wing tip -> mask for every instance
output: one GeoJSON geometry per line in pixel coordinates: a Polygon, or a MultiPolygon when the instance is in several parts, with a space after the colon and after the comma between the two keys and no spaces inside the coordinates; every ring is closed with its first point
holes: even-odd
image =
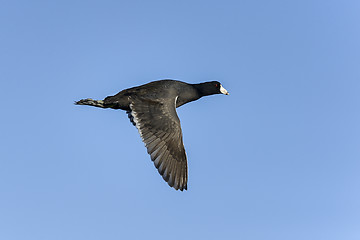
{"type": "Polygon", "coordinates": [[[187,184],[181,185],[182,186],[176,185],[170,185],[169,181],[168,184],[168,185],[173,188],[177,191],[180,190],[181,192],[185,190],[189,190],[187,188],[187,184]]]}

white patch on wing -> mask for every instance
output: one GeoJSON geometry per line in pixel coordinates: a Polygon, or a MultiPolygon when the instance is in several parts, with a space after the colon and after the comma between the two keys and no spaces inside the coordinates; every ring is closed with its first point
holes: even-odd
{"type": "Polygon", "coordinates": [[[144,141],[143,135],[140,127],[140,123],[138,119],[137,114],[134,110],[133,108],[133,104],[131,102],[130,106],[131,112],[132,117],[133,115],[133,119],[135,123],[136,128],[137,128],[140,135],[143,141],[144,141]]]}
{"type": "Polygon", "coordinates": [[[223,87],[220,83],[220,91],[222,94],[229,95],[229,92],[224,88],[223,87]]]}

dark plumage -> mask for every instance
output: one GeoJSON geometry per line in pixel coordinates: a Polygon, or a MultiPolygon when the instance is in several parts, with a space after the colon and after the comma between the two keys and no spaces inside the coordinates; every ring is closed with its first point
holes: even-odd
{"type": "Polygon", "coordinates": [[[196,84],[189,84],[184,82],[173,80],[160,80],[136,87],[126,89],[113,96],[108,96],[103,100],[83,99],[74,104],[81,105],[87,105],[105,108],[121,109],[126,111],[130,120],[137,128],[151,158],[163,179],[171,186],[182,191],[187,189],[187,182],[188,178],[187,167],[187,160],[182,137],[182,133],[179,119],[176,112],[176,108],[184,104],[198,99],[204,96],[222,93],[228,95],[229,93],[223,88],[219,82],[215,81],[196,84]]]}

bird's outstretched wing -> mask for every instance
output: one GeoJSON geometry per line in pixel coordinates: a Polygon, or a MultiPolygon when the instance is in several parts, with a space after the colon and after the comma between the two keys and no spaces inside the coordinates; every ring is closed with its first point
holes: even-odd
{"type": "Polygon", "coordinates": [[[182,137],[182,132],[180,122],[176,112],[176,103],[177,97],[174,99],[159,99],[155,101],[153,100],[137,97],[130,97],[130,106],[131,112],[128,112],[131,121],[135,124],[156,168],[165,181],[171,186],[182,191],[187,189],[187,182],[188,178],[187,167],[187,160],[182,137]]]}

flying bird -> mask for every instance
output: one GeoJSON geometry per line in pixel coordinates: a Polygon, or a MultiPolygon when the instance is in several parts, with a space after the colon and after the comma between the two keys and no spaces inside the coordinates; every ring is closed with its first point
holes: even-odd
{"type": "Polygon", "coordinates": [[[163,179],[167,182],[169,186],[181,191],[187,190],[188,174],[186,153],[184,147],[181,128],[180,121],[176,112],[176,108],[205,96],[223,93],[221,94],[229,95],[228,91],[217,81],[206,82],[197,84],[191,84],[175,80],[158,80],[139,86],[123,90],[114,96],[109,96],[102,100],[85,99],[75,102],[76,105],[86,105],[104,108],[120,109],[126,111],[131,122],[137,128],[151,158],[163,179]]]}

